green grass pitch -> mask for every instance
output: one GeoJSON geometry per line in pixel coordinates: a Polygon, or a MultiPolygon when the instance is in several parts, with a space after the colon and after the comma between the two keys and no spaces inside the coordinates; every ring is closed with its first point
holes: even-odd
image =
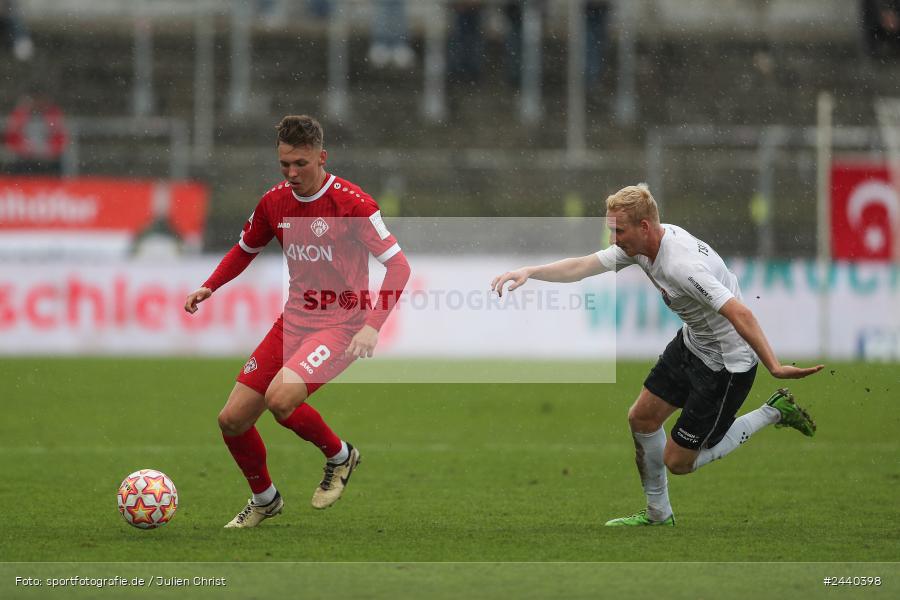
{"type": "MultiPolygon", "coordinates": [[[[606,519],[630,513],[644,506],[625,415],[651,362],[619,363],[616,384],[524,385],[479,384],[331,385],[310,400],[339,434],[359,446],[364,460],[341,502],[327,511],[313,511],[308,502],[321,474],[322,455],[265,414],[258,425],[268,448],[270,472],[286,500],[285,513],[252,531],[222,529],[248,498],[247,486],[221,440],[215,421],[242,360],[98,359],[5,359],[0,365],[3,417],[0,423],[2,534],[0,538],[0,597],[36,597],[41,590],[13,585],[15,577],[133,573],[139,576],[228,575],[234,597],[270,597],[258,590],[301,584],[304,598],[326,597],[336,576],[348,595],[371,597],[506,597],[499,589],[521,597],[550,597],[570,586],[570,597],[592,597],[599,589],[627,595],[636,586],[649,591],[657,578],[664,597],[678,597],[677,573],[692,573],[691,580],[718,587],[748,583],[728,597],[755,597],[763,581],[780,572],[784,584],[768,591],[767,597],[804,597],[824,593],[823,576],[881,575],[886,581],[865,593],[894,595],[900,588],[900,405],[900,367],[842,362],[790,387],[818,421],[818,435],[811,440],[792,430],[765,429],[733,454],[688,476],[670,476],[670,494],[678,521],[676,529],[631,530],[603,528],[606,519]],[[140,467],[167,472],[179,489],[180,507],[172,523],[157,531],[130,528],[116,511],[115,493],[121,478],[140,467]]],[[[762,373],[741,413],[760,405],[779,383],[762,373]]],[[[141,597],[169,597],[178,590],[152,585],[141,597]]],[[[116,597],[113,590],[72,589],[74,595],[116,597]]],[[[193,596],[219,597],[223,590],[196,587],[193,596]]],[[[684,597],[723,597],[700,587],[684,597]]]]}

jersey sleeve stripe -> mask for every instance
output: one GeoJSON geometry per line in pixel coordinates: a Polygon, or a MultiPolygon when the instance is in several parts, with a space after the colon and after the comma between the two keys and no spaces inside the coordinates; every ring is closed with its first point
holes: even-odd
{"type": "Polygon", "coordinates": [[[384,263],[391,258],[397,254],[402,250],[397,242],[395,244],[386,250],[385,252],[375,258],[381,263],[384,263]]]}
{"type": "Polygon", "coordinates": [[[261,252],[263,248],[262,247],[258,248],[253,248],[249,246],[244,242],[243,237],[243,233],[238,243],[242,249],[246,252],[254,254],[261,252]]]}

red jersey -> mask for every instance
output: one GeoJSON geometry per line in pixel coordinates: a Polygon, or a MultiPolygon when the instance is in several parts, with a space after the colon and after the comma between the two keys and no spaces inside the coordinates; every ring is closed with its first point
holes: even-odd
{"type": "Polygon", "coordinates": [[[282,244],[290,275],[289,293],[284,312],[286,328],[290,332],[297,327],[322,329],[341,325],[360,327],[366,320],[367,309],[382,299],[369,293],[368,257],[371,252],[382,264],[401,251],[398,241],[386,229],[377,203],[356,184],[326,173],[325,185],[311,197],[297,196],[286,181],[270,189],[262,198],[243,229],[239,243],[241,249],[250,254],[258,254],[274,236],[282,244]]]}

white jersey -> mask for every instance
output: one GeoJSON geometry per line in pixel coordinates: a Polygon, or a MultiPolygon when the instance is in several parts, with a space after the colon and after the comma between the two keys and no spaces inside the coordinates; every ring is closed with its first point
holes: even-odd
{"type": "Polygon", "coordinates": [[[683,320],[683,340],[688,349],[715,372],[724,368],[733,373],[749,371],[757,362],[757,356],[747,342],[739,335],[730,322],[717,311],[731,298],[742,299],[737,278],[727,267],[719,255],[708,245],[678,226],[663,223],[664,233],[655,262],[642,255],[629,256],[617,246],[613,245],[596,253],[604,268],[617,271],[634,263],[640,266],[660,292],[666,305],[683,320]]]}

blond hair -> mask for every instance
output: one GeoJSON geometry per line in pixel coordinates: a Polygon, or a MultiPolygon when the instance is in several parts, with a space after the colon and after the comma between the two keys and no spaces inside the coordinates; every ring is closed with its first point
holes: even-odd
{"type": "Polygon", "coordinates": [[[606,199],[607,212],[618,211],[626,213],[635,225],[643,220],[647,220],[652,224],[659,224],[659,213],[657,204],[650,192],[646,183],[640,183],[636,185],[624,187],[606,199]]]}

